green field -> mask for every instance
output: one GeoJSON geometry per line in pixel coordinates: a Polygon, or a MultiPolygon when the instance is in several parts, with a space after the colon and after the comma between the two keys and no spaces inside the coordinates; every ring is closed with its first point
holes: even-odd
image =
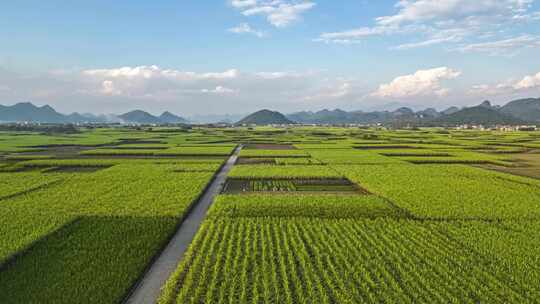
{"type": "Polygon", "coordinates": [[[540,298],[540,186],[538,166],[540,132],[449,131],[440,129],[398,130],[324,127],[267,128],[206,128],[178,129],[110,127],[79,130],[76,134],[42,134],[34,132],[0,132],[0,303],[122,303],[172,236],[237,145],[245,145],[227,180],[237,182],[235,189],[217,195],[187,252],[162,290],[160,303],[537,303],[540,298]]]}

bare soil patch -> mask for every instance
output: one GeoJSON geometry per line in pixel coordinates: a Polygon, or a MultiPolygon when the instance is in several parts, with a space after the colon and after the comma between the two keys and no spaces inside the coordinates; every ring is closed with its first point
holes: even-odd
{"type": "Polygon", "coordinates": [[[244,165],[261,164],[276,164],[275,159],[269,158],[257,158],[245,157],[241,157],[237,159],[236,165],[244,165]]]}
{"type": "Polygon", "coordinates": [[[278,193],[290,192],[291,193],[308,193],[312,192],[339,193],[344,193],[349,194],[354,193],[367,195],[371,193],[347,179],[244,179],[228,178],[223,189],[223,193],[234,194],[250,193],[255,192],[278,193]]]}

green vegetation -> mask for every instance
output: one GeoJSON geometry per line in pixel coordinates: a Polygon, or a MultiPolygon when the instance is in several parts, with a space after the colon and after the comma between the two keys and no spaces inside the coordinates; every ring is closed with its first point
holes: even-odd
{"type": "Polygon", "coordinates": [[[540,181],[459,165],[416,165],[405,164],[397,165],[344,166],[338,165],[332,166],[352,180],[360,184],[372,192],[388,198],[400,207],[408,210],[418,217],[433,218],[450,218],[463,219],[467,218],[490,219],[503,219],[536,218],[540,217],[540,181]]]}
{"type": "Polygon", "coordinates": [[[287,165],[280,166],[264,165],[243,165],[234,167],[229,174],[230,177],[235,178],[266,178],[289,179],[301,178],[305,179],[338,178],[344,176],[329,166],[313,165],[308,166],[304,165],[289,166],[287,165]]]}
{"type": "Polygon", "coordinates": [[[326,195],[314,194],[261,195],[260,193],[240,196],[232,195],[222,195],[217,198],[215,203],[209,213],[209,216],[246,217],[303,217],[326,218],[373,218],[385,216],[396,216],[400,213],[387,202],[379,197],[371,195],[356,195],[346,194],[340,195],[330,194],[326,195]]]}
{"type": "Polygon", "coordinates": [[[247,149],[243,149],[240,154],[241,157],[259,157],[266,158],[289,157],[310,157],[305,151],[301,150],[279,150],[247,149]]]}
{"type": "Polygon", "coordinates": [[[440,129],[396,130],[333,127],[253,128],[115,128],[78,129],[69,133],[41,133],[25,130],[0,132],[0,303],[120,303],[170,238],[196,200],[237,145],[246,145],[238,162],[229,173],[227,183],[239,181],[240,188],[217,196],[187,253],[163,290],[160,303],[536,303],[540,297],[539,243],[540,239],[540,183],[537,172],[540,132],[508,132],[440,129]]]}

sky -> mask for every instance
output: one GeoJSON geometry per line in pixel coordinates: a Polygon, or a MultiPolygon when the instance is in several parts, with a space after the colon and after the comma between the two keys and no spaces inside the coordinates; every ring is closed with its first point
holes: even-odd
{"type": "Polygon", "coordinates": [[[346,110],[392,110],[403,105],[417,109],[432,107],[441,110],[451,105],[468,106],[487,100],[500,105],[517,98],[540,97],[540,0],[339,0],[154,0],[95,0],[89,1],[27,0],[23,1],[4,1],[0,6],[0,104],[8,105],[26,101],[39,105],[49,104],[61,112],[121,113],[139,108],[155,114],[168,110],[183,116],[250,112],[266,108],[286,112],[342,108],[346,110]]]}

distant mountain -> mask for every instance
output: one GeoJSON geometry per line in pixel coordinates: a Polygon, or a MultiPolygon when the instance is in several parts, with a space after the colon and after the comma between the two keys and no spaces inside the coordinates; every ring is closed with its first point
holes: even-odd
{"type": "Polygon", "coordinates": [[[29,122],[52,123],[64,123],[68,122],[67,117],[57,112],[51,107],[47,105],[40,107],[38,107],[28,102],[23,103],[18,103],[12,106],[0,106],[0,121],[5,122],[29,122]]]}
{"type": "Polygon", "coordinates": [[[525,122],[518,118],[502,113],[497,109],[492,107],[485,102],[477,106],[463,109],[451,114],[442,116],[430,122],[430,124],[439,125],[451,125],[472,124],[489,125],[524,124],[525,122]]]}
{"type": "Polygon", "coordinates": [[[428,118],[426,119],[432,118],[436,118],[441,116],[442,114],[437,111],[437,110],[433,108],[429,108],[422,111],[417,112],[416,114],[421,118],[428,118]]]}
{"type": "Polygon", "coordinates": [[[127,123],[146,124],[157,124],[161,123],[161,120],[157,117],[150,114],[144,111],[140,110],[136,110],[117,116],[122,120],[127,123]]]}
{"type": "Polygon", "coordinates": [[[480,107],[487,108],[489,109],[493,108],[493,107],[490,101],[486,100],[484,101],[479,105],[477,106],[480,107]]]}
{"type": "MultiPolygon", "coordinates": [[[[309,111],[296,112],[286,116],[278,112],[267,110],[261,110],[245,117],[237,123],[242,124],[289,124],[294,122],[308,124],[384,124],[396,127],[404,126],[477,124],[489,125],[500,124],[515,124],[540,123],[540,98],[513,100],[504,106],[493,105],[487,100],[476,106],[460,109],[456,107],[451,107],[441,112],[431,108],[419,111],[415,111],[408,107],[400,107],[393,111],[374,111],[370,112],[358,111],[346,111],[339,109],[331,110],[327,109],[315,112],[309,111]]],[[[26,122],[63,124],[72,123],[124,123],[147,124],[185,124],[190,122],[185,119],[168,111],[163,112],[159,117],[141,110],[136,110],[120,115],[99,115],[74,113],[67,115],[63,115],[47,105],[40,107],[27,102],[11,106],[0,106],[0,122],[26,122]]],[[[240,115],[222,115],[193,116],[190,120],[200,123],[207,123],[224,122],[231,123],[240,119],[240,115]]]]}
{"type": "Polygon", "coordinates": [[[528,99],[521,99],[512,101],[507,104],[500,109],[501,113],[507,114],[525,121],[532,122],[540,122],[540,98],[530,98],[528,99]]]}
{"type": "Polygon", "coordinates": [[[81,114],[76,112],[65,116],[67,122],[75,124],[80,123],[106,123],[111,122],[107,117],[101,116],[97,116],[90,114],[81,114]]]}
{"type": "Polygon", "coordinates": [[[57,112],[51,107],[47,105],[40,107],[36,106],[28,102],[23,103],[18,103],[12,106],[6,106],[0,105],[0,122],[24,122],[45,123],[66,124],[70,123],[74,124],[81,123],[117,123],[122,122],[142,124],[164,124],[187,123],[186,119],[166,111],[159,117],[154,116],[146,112],[139,110],[132,111],[121,115],[95,115],[86,113],[82,114],[76,112],[68,115],[65,115],[57,112]]]}
{"type": "Polygon", "coordinates": [[[461,110],[457,107],[453,106],[451,107],[450,107],[440,113],[440,114],[445,115],[449,115],[457,112],[461,110]]]}
{"type": "Polygon", "coordinates": [[[412,110],[410,108],[402,107],[393,112],[385,111],[366,112],[360,111],[347,112],[339,109],[331,110],[327,110],[327,109],[316,112],[299,112],[287,115],[288,118],[297,122],[307,124],[366,124],[383,123],[395,121],[412,120],[416,120],[418,115],[412,110]]]}
{"type": "Polygon", "coordinates": [[[189,122],[185,119],[181,117],[166,111],[159,116],[159,120],[164,123],[174,124],[181,123],[187,123],[189,122]]]}
{"type": "Polygon", "coordinates": [[[247,116],[238,122],[237,124],[252,124],[259,125],[280,124],[293,124],[294,122],[286,117],[282,114],[278,112],[272,111],[266,109],[254,113],[247,116]]]}

